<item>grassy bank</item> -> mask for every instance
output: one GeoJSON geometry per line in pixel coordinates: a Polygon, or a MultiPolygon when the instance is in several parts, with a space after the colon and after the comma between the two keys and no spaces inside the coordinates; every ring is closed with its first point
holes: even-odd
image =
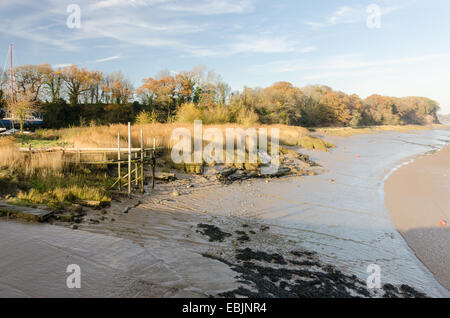
{"type": "MultiPolygon", "coordinates": [[[[74,204],[78,201],[97,201],[108,202],[112,199],[107,190],[112,183],[112,178],[102,169],[90,170],[83,167],[70,166],[61,153],[41,153],[30,155],[26,152],[20,151],[21,142],[25,136],[17,135],[13,137],[0,137],[0,196],[10,196],[9,203],[28,206],[44,205],[56,210],[62,210],[65,206],[74,204]]],[[[33,136],[34,145],[43,138],[40,134],[26,136],[28,142],[33,136]]],[[[47,146],[47,142],[41,144],[47,146]]]]}
{"type": "Polygon", "coordinates": [[[311,130],[320,135],[327,136],[336,136],[345,137],[360,134],[371,134],[379,132],[388,131],[394,131],[407,133],[407,132],[428,130],[433,129],[449,129],[447,125],[434,124],[425,126],[421,125],[389,125],[377,126],[355,127],[356,128],[348,127],[338,127],[316,128],[311,130]]]}
{"type": "MultiPolygon", "coordinates": [[[[72,128],[43,132],[42,135],[51,138],[57,135],[60,142],[77,147],[117,147],[117,133],[120,132],[121,138],[121,143],[123,147],[127,147],[127,125],[116,124],[116,125],[72,128]]],[[[326,150],[334,146],[318,138],[313,137],[308,129],[296,126],[276,125],[253,125],[249,126],[234,124],[222,124],[218,125],[203,125],[203,130],[210,128],[217,128],[222,131],[224,137],[226,128],[240,128],[245,129],[250,128],[267,128],[269,136],[271,128],[278,128],[280,132],[280,144],[284,145],[297,146],[309,149],[326,150]]],[[[168,124],[154,123],[156,124],[138,125],[134,125],[132,131],[132,147],[140,147],[140,130],[142,127],[144,134],[144,146],[149,147],[153,146],[153,138],[156,138],[156,146],[162,146],[167,149],[171,149],[178,142],[170,139],[172,131],[177,128],[187,128],[193,137],[193,124],[168,124]]]]}

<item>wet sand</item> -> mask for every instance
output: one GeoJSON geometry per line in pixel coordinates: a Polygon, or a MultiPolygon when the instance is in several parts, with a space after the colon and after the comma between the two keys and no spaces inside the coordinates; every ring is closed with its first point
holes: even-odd
{"type": "Polygon", "coordinates": [[[410,163],[399,168],[389,177],[385,185],[385,201],[393,222],[395,226],[405,239],[418,258],[426,265],[443,286],[450,290],[450,225],[442,226],[439,221],[450,221],[450,145],[436,153],[417,156],[410,163]]]}

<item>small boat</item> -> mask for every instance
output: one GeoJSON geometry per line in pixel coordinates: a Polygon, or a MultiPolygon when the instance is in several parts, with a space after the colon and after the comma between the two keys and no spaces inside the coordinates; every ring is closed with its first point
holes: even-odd
{"type": "MultiPolygon", "coordinates": [[[[30,128],[42,126],[44,123],[43,119],[38,116],[27,116],[27,117],[24,122],[24,127],[30,127],[30,128]]],[[[6,117],[2,119],[0,119],[0,129],[3,128],[7,129],[9,127],[15,127],[19,126],[19,124],[18,120],[13,118],[6,117]]]]}

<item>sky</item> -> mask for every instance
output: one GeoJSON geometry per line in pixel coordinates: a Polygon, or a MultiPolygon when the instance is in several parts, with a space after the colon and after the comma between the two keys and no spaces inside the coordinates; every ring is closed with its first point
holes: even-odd
{"type": "Polygon", "coordinates": [[[311,84],[322,84],[347,93],[356,93],[363,98],[373,94],[393,96],[425,96],[440,102],[442,114],[450,114],[450,0],[384,0],[354,1],[324,0],[118,0],[0,0],[0,67],[9,67],[7,63],[8,46],[12,42],[14,49],[14,65],[47,63],[56,68],[72,64],[105,72],[122,71],[138,87],[144,78],[153,77],[161,70],[167,69],[175,73],[201,64],[213,69],[236,91],[245,87],[266,87],[278,81],[288,81],[299,87],[311,84]],[[80,24],[73,27],[76,20],[69,4],[75,4],[80,10],[80,24]]]}

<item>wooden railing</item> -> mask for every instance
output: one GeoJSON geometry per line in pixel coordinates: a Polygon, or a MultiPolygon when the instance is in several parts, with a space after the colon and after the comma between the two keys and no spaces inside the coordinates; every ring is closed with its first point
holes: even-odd
{"type": "Polygon", "coordinates": [[[165,148],[163,147],[156,147],[156,141],[154,137],[153,142],[153,148],[144,148],[143,130],[141,127],[140,136],[140,148],[131,148],[131,126],[128,122],[128,146],[123,148],[120,146],[120,132],[117,136],[117,148],[72,148],[60,147],[38,148],[33,149],[30,144],[28,148],[21,148],[21,151],[27,152],[31,155],[35,153],[52,152],[62,152],[64,154],[74,153],[75,157],[72,161],[65,158],[65,163],[70,163],[84,165],[117,165],[117,178],[111,187],[112,188],[117,186],[119,191],[122,191],[122,186],[126,183],[128,195],[131,195],[132,185],[133,183],[143,194],[144,190],[144,167],[147,163],[151,167],[152,175],[152,189],[155,185],[155,171],[157,153],[165,148]],[[103,154],[103,159],[99,160],[82,160],[87,155],[93,154],[103,154]],[[127,164],[127,173],[122,176],[122,166],[127,164]]]}

